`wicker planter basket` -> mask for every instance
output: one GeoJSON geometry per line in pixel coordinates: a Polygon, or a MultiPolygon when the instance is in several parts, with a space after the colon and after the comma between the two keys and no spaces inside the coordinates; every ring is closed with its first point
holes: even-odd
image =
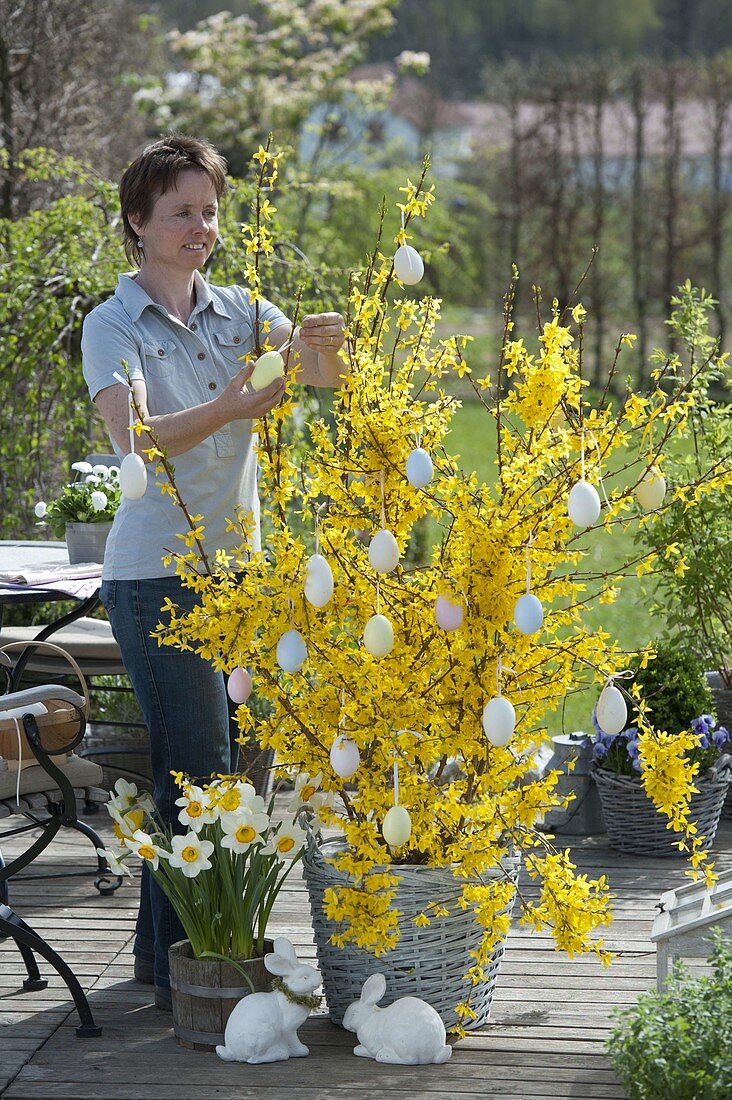
{"type": "MultiPolygon", "coordinates": [[[[609,844],[617,850],[630,854],[663,857],[684,856],[675,845],[681,836],[667,827],[667,818],[657,811],[641,786],[640,778],[618,775],[595,765],[591,770],[599,792],[609,844]]],[[[713,843],[732,774],[730,757],[723,756],[717,766],[694,780],[700,792],[692,797],[690,818],[696,823],[699,834],[705,838],[704,848],[708,849],[713,843]]]]}
{"type": "MultiPolygon", "coordinates": [[[[720,672],[710,671],[705,674],[712,692],[718,724],[727,728],[732,734],[732,688],[726,688],[720,672]]],[[[732,817],[732,786],[731,786],[724,803],[723,813],[725,817],[732,817]]]]}
{"type": "MultiPolygon", "coordinates": [[[[352,945],[339,949],[329,941],[337,926],[324,915],[323,896],[326,889],[351,882],[348,876],[325,861],[343,851],[344,841],[338,838],[309,846],[303,858],[303,869],[309,895],[319,965],[331,1020],[340,1026],[347,1006],[359,997],[363,983],[369,975],[380,971],[386,976],[386,992],[379,1005],[383,1007],[404,996],[421,997],[436,1009],[448,1030],[458,1023],[454,1008],[470,992],[470,982],[463,977],[473,961],[469,952],[478,948],[482,938],[482,931],[470,910],[463,911],[455,905],[460,883],[448,868],[403,865],[390,868],[401,877],[394,904],[401,914],[399,940],[395,948],[378,958],[352,945]],[[441,902],[451,911],[449,917],[433,919],[428,927],[418,928],[412,919],[430,903],[441,902]]],[[[502,942],[493,953],[485,980],[474,987],[469,1000],[477,1018],[462,1023],[466,1029],[475,1029],[486,1023],[489,1017],[494,987],[506,945],[502,942]]],[[[513,858],[492,877],[507,875],[516,883],[520,860],[513,858]]]]}

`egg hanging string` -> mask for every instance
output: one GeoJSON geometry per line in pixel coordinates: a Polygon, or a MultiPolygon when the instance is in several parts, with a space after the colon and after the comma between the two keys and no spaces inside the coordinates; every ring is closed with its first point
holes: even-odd
{"type": "MultiPolygon", "coordinates": [[[[590,439],[596,450],[598,461],[598,470],[601,469],[602,458],[599,446],[594,434],[590,433],[590,439]]],[[[600,471],[598,475],[599,484],[601,489],[606,506],[609,508],[610,504],[605,489],[602,474],[600,471]]],[[[583,450],[583,464],[584,462],[584,448],[583,450]]],[[[583,430],[583,437],[584,435],[584,428],[583,430]]]]}
{"type": "Polygon", "coordinates": [[[512,674],[516,679],[520,697],[522,700],[522,689],[518,679],[518,676],[515,670],[503,664],[500,653],[497,658],[496,671],[497,697],[502,697],[501,677],[504,672],[512,674]]]}
{"type": "Polygon", "coordinates": [[[130,433],[130,454],[134,454],[134,409],[132,405],[132,384],[128,378],[123,378],[119,371],[114,371],[112,377],[117,378],[117,381],[128,387],[128,402],[130,413],[130,421],[128,429],[130,433]]]}
{"type": "Polygon", "coordinates": [[[380,495],[381,517],[381,525],[382,529],[386,529],[385,502],[385,473],[383,467],[380,471],[380,495]]]}
{"type": "Polygon", "coordinates": [[[529,594],[531,587],[531,552],[530,554],[531,547],[534,541],[534,532],[532,531],[529,535],[528,541],[526,547],[526,593],[529,594]]]}
{"type": "Polygon", "coordinates": [[[376,582],[376,614],[379,615],[380,613],[380,581],[377,573],[376,582]]]}
{"type": "Polygon", "coordinates": [[[394,798],[394,805],[399,806],[399,787],[398,764],[398,760],[395,759],[393,766],[393,776],[394,798]]]}

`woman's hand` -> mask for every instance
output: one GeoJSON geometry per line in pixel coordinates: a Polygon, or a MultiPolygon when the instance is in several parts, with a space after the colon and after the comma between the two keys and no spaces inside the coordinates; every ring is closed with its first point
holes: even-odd
{"type": "Polygon", "coordinates": [[[299,338],[309,348],[321,354],[336,352],[342,347],[345,339],[345,326],[343,317],[339,313],[330,312],[305,316],[299,326],[299,338]]]}
{"type": "Polygon", "coordinates": [[[263,389],[254,392],[246,387],[256,365],[252,362],[239,371],[215,402],[220,408],[226,422],[234,420],[252,420],[261,418],[279,404],[285,393],[285,378],[276,379],[263,389]]]}

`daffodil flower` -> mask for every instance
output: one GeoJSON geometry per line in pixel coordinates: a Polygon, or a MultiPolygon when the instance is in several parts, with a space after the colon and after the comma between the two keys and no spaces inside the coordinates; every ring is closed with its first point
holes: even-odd
{"type": "Polygon", "coordinates": [[[214,844],[209,841],[200,839],[195,832],[189,832],[183,836],[173,835],[171,843],[171,852],[168,858],[171,867],[180,869],[186,878],[195,878],[202,871],[210,869],[212,865],[209,858],[214,850],[214,844]]]}
{"type": "Polygon", "coordinates": [[[226,821],[222,818],[221,824],[224,831],[224,835],[221,841],[221,846],[237,853],[247,852],[252,845],[262,842],[263,836],[270,824],[269,816],[263,812],[253,812],[245,807],[236,814],[226,814],[226,821]]]}
{"type": "Polygon", "coordinates": [[[261,850],[263,855],[275,855],[281,860],[295,859],[299,855],[306,841],[306,833],[293,822],[289,824],[283,822],[278,831],[261,850]]]}
{"type": "Polygon", "coordinates": [[[198,831],[205,825],[213,823],[216,819],[217,813],[215,808],[211,806],[207,793],[200,787],[193,785],[188,787],[185,795],[175,801],[176,806],[182,807],[178,817],[181,824],[198,831]]]}
{"type": "Polygon", "coordinates": [[[132,872],[124,861],[130,855],[130,851],[124,850],[116,851],[112,849],[96,848],[97,853],[101,858],[105,859],[112,873],[116,875],[125,875],[132,876],[132,872]]]}
{"type": "Polygon", "coordinates": [[[153,839],[146,833],[142,830],[137,830],[132,837],[125,840],[125,844],[127,848],[141,859],[150,863],[153,870],[157,870],[160,860],[160,856],[164,854],[155,844],[153,839]]]}

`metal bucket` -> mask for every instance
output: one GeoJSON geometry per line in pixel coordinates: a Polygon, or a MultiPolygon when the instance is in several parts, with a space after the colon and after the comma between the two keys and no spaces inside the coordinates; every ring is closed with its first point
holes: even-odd
{"type": "Polygon", "coordinates": [[[547,765],[547,771],[558,769],[563,772],[558,781],[556,789],[560,795],[566,796],[571,794],[575,796],[566,809],[553,809],[546,814],[543,827],[556,834],[582,836],[606,832],[599,794],[590,772],[593,756],[592,747],[584,731],[557,736],[552,739],[554,754],[547,765]],[[572,759],[576,759],[575,767],[570,772],[569,765],[572,759]]]}

